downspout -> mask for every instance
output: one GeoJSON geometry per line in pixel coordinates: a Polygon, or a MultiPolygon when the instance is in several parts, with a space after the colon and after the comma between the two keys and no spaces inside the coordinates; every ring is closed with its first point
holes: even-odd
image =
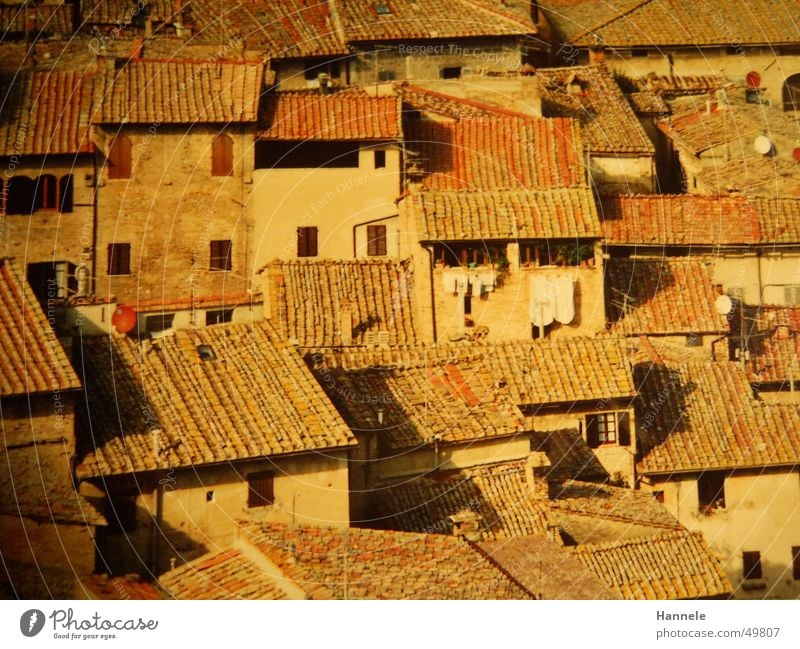
{"type": "Polygon", "coordinates": [[[434,264],[433,249],[423,245],[423,249],[428,253],[429,259],[429,273],[430,289],[431,311],[432,332],[433,336],[433,342],[437,342],[438,338],[437,331],[435,307],[435,295],[433,275],[434,264]]]}
{"type": "Polygon", "coordinates": [[[98,152],[95,144],[95,150],[93,158],[92,216],[93,220],[92,235],[92,253],[90,294],[96,297],[97,265],[97,259],[98,255],[97,244],[99,216],[99,199],[98,152]]]}
{"type": "Polygon", "coordinates": [[[161,532],[161,524],[163,517],[163,491],[161,482],[159,481],[155,489],[156,508],[155,515],[152,520],[151,549],[151,564],[150,569],[152,575],[158,575],[159,545],[159,536],[161,532]]]}

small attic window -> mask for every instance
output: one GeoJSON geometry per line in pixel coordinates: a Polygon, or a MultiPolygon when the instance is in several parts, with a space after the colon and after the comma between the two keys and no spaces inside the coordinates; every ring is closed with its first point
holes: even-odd
{"type": "Polygon", "coordinates": [[[197,346],[197,351],[199,356],[201,360],[206,361],[212,361],[217,359],[216,355],[211,345],[202,344],[197,346]]]}
{"type": "Polygon", "coordinates": [[[388,4],[384,3],[377,3],[374,5],[377,15],[391,15],[392,11],[388,4]]]}

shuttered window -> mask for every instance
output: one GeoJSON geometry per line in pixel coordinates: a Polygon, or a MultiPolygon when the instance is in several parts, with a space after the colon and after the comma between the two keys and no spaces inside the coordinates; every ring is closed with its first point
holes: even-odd
{"type": "Polygon", "coordinates": [[[230,271],[232,268],[232,242],[229,240],[215,240],[210,242],[210,262],[209,266],[210,270],[221,271],[230,271]]]}
{"type": "Polygon", "coordinates": [[[315,257],[318,253],[318,227],[299,227],[297,230],[297,257],[315,257]]]}
{"type": "Polygon", "coordinates": [[[367,238],[368,236],[367,253],[370,256],[384,256],[387,254],[386,237],[386,225],[374,225],[372,226],[367,226],[367,238]]]}
{"type": "Polygon", "coordinates": [[[270,472],[252,474],[247,478],[248,482],[248,508],[267,506],[274,504],[274,474],[270,472]]]}
{"type": "Polygon", "coordinates": [[[130,139],[123,135],[119,135],[110,143],[107,157],[108,175],[108,179],[129,179],[131,175],[131,163],[132,149],[130,139]]]}
{"type": "Polygon", "coordinates": [[[130,274],[130,243],[113,243],[108,245],[108,275],[125,275],[130,274]]]}
{"type": "Polygon", "coordinates": [[[743,554],[743,579],[762,579],[762,571],[761,556],[759,551],[745,551],[743,554]]]}
{"type": "Polygon", "coordinates": [[[229,176],[233,175],[233,142],[232,138],[225,134],[220,134],[213,140],[212,147],[212,176],[229,176]]]}

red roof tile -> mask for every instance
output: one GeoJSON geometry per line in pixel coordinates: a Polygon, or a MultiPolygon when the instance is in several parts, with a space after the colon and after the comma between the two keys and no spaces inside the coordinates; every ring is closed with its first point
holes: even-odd
{"type": "Polygon", "coordinates": [[[174,124],[248,122],[256,122],[263,83],[264,68],[263,64],[174,61],[151,61],[140,60],[130,62],[117,71],[107,73],[107,88],[95,122],[111,124],[130,123],[155,123],[174,124]]]}
{"type": "Polygon", "coordinates": [[[0,4],[0,40],[5,40],[9,37],[9,33],[28,33],[31,38],[39,32],[69,36],[73,30],[73,8],[69,3],[56,2],[49,4],[34,5],[29,3],[11,4],[0,4]]]}
{"type": "Polygon", "coordinates": [[[70,363],[65,352],[51,327],[45,314],[27,282],[23,279],[12,261],[0,259],[0,360],[0,396],[5,396],[62,391],[80,388],[81,384],[70,363]]]}
{"type": "Polygon", "coordinates": [[[401,103],[398,96],[375,97],[356,91],[346,91],[329,95],[321,95],[317,92],[279,92],[270,94],[265,98],[262,122],[258,136],[262,139],[310,140],[396,140],[402,138],[401,103]]]}
{"type": "Polygon", "coordinates": [[[104,600],[159,600],[165,597],[156,587],[133,576],[112,576],[105,574],[100,574],[80,578],[78,586],[82,594],[91,599],[104,600]]]}
{"type": "Polygon", "coordinates": [[[614,331],[627,335],[651,334],[714,333],[727,331],[729,327],[727,320],[717,312],[714,303],[717,296],[714,286],[712,267],[713,260],[698,258],[681,258],[666,257],[658,259],[609,259],[606,263],[606,307],[608,319],[614,331]]]}

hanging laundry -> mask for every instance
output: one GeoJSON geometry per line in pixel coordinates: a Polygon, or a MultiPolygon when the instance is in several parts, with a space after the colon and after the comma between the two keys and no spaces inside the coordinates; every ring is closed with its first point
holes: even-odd
{"type": "Polygon", "coordinates": [[[457,293],[457,274],[450,272],[443,272],[443,288],[445,293],[457,293]]]}
{"type": "Polygon", "coordinates": [[[530,280],[530,294],[529,313],[531,323],[536,326],[546,326],[553,322],[555,315],[555,288],[549,277],[538,274],[534,274],[530,280]]]}
{"type": "Polygon", "coordinates": [[[572,322],[575,316],[574,289],[574,281],[572,277],[568,275],[563,275],[553,279],[556,300],[555,313],[555,318],[559,323],[568,324],[572,322]]]}
{"type": "Polygon", "coordinates": [[[484,292],[493,292],[495,285],[495,274],[492,272],[489,272],[481,274],[481,284],[482,282],[484,292]]]}
{"type": "Polygon", "coordinates": [[[483,287],[482,283],[482,279],[480,275],[472,275],[470,278],[471,289],[472,297],[480,297],[482,293],[482,289],[483,287]]]}

